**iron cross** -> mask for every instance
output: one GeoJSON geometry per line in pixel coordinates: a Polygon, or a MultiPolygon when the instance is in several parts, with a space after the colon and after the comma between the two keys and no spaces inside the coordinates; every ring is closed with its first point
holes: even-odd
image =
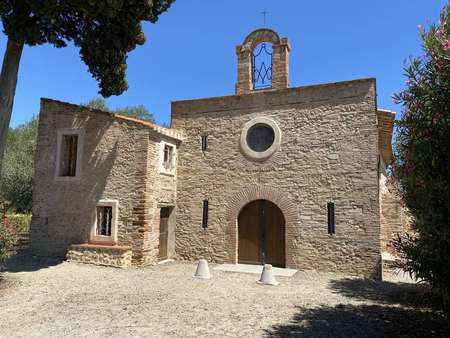
{"type": "Polygon", "coordinates": [[[264,11],[262,12],[263,16],[263,23],[264,23],[263,27],[266,27],[266,15],[270,12],[264,11]]]}

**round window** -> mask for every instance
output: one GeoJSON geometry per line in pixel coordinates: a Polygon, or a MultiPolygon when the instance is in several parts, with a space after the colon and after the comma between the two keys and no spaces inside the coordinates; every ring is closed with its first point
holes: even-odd
{"type": "Polygon", "coordinates": [[[248,130],[246,139],[248,145],[250,149],[256,152],[261,152],[265,151],[271,147],[273,143],[275,138],[275,134],[273,130],[269,125],[260,123],[254,125],[248,130]]]}
{"type": "Polygon", "coordinates": [[[275,122],[271,119],[263,117],[258,117],[246,123],[243,128],[241,135],[241,148],[246,156],[253,159],[262,161],[274,154],[279,147],[281,142],[281,133],[279,128],[275,122]]]}

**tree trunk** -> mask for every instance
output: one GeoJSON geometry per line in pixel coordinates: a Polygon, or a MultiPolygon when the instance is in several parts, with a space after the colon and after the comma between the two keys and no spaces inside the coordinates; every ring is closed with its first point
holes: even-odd
{"type": "Polygon", "coordinates": [[[23,48],[23,44],[17,43],[8,38],[6,50],[4,56],[2,68],[0,76],[0,175],[3,167],[3,159],[6,143],[7,135],[11,118],[15,93],[20,61],[23,48]]]}

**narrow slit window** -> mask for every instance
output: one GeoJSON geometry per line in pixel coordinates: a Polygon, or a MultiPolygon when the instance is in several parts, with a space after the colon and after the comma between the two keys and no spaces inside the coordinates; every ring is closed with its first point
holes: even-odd
{"type": "Polygon", "coordinates": [[[97,209],[97,224],[96,235],[99,236],[111,236],[112,230],[112,207],[110,206],[98,206],[97,209]]]}
{"type": "Polygon", "coordinates": [[[207,135],[203,135],[201,138],[202,144],[202,151],[206,151],[208,146],[208,140],[207,135]]]}
{"type": "Polygon", "coordinates": [[[328,230],[328,234],[335,234],[335,205],[333,202],[329,202],[328,204],[327,202],[327,212],[328,230]]]}
{"type": "Polygon", "coordinates": [[[61,140],[60,167],[60,171],[59,176],[64,177],[72,177],[76,176],[77,157],[78,145],[78,135],[75,135],[63,135],[61,140]]]}
{"type": "Polygon", "coordinates": [[[208,200],[203,200],[203,209],[202,224],[202,228],[206,229],[208,226],[208,210],[209,204],[208,200]]]}

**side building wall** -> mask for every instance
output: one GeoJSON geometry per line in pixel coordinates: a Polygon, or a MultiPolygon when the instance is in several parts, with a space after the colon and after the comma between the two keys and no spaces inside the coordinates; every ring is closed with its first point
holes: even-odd
{"type": "Polygon", "coordinates": [[[154,169],[159,157],[159,146],[153,132],[144,126],[128,121],[118,120],[111,114],[79,106],[51,100],[42,99],[39,121],[37,147],[35,161],[35,171],[33,195],[33,217],[30,231],[31,251],[38,255],[64,256],[71,244],[88,243],[91,228],[95,220],[96,204],[101,200],[118,200],[117,246],[131,246],[134,264],[142,264],[156,260],[154,247],[157,247],[158,227],[152,227],[152,222],[159,213],[154,193],[156,174],[154,169]],[[77,180],[63,181],[55,179],[57,148],[57,131],[62,128],[80,128],[84,131],[81,161],[81,177],[77,180]]]}
{"type": "Polygon", "coordinates": [[[177,175],[176,170],[171,174],[160,173],[160,158],[163,156],[161,148],[161,141],[168,142],[176,147],[179,143],[156,133],[151,133],[150,137],[150,141],[148,145],[148,153],[147,172],[152,179],[147,180],[146,188],[147,194],[147,199],[149,203],[148,207],[152,210],[152,216],[149,223],[148,234],[148,245],[146,248],[146,264],[153,264],[157,262],[159,258],[160,214],[161,208],[168,207],[171,211],[168,223],[168,236],[167,240],[168,254],[167,258],[173,258],[176,256],[175,249],[175,225],[176,191],[177,175]]]}
{"type": "Polygon", "coordinates": [[[257,199],[269,199],[283,211],[286,222],[286,265],[293,268],[338,271],[375,276],[380,275],[380,231],[376,102],[375,79],[368,79],[234,96],[175,102],[172,106],[172,127],[185,131],[185,139],[180,147],[178,167],[176,250],[180,258],[194,260],[202,256],[215,262],[237,262],[237,215],[245,204],[257,199]],[[242,154],[239,143],[244,124],[256,117],[267,117],[275,121],[281,130],[281,144],[279,150],[264,162],[250,160],[242,154]],[[330,200],[336,204],[336,234],[327,234],[327,204],[330,200]],[[202,202],[205,198],[209,201],[208,229],[202,229],[202,202]],[[208,149],[203,152],[201,146],[201,135],[208,135],[208,149]]]}
{"type": "Polygon", "coordinates": [[[410,225],[410,221],[407,208],[402,203],[401,199],[395,186],[389,179],[386,170],[385,164],[381,160],[380,177],[380,225],[381,223],[380,239],[381,251],[386,252],[396,257],[396,251],[392,242],[397,236],[405,233],[411,231],[410,225]]]}

